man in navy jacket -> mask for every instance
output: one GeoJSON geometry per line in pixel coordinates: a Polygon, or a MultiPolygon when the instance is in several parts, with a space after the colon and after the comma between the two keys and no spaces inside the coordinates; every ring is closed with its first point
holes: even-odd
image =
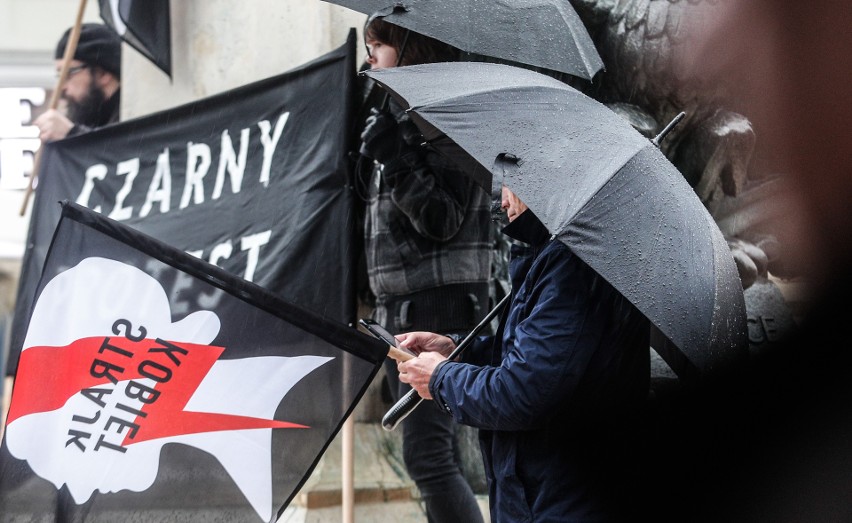
{"type": "Polygon", "coordinates": [[[433,400],[458,422],[478,428],[488,481],[492,520],[496,523],[531,521],[607,521],[631,516],[623,510],[631,495],[631,415],[637,413],[649,390],[649,324],[643,315],[608,283],[551,234],[538,219],[511,191],[504,187],[502,206],[511,221],[503,232],[530,247],[513,249],[511,268],[513,296],[495,337],[483,338],[466,353],[462,362],[446,360],[457,340],[433,333],[417,332],[398,336],[404,347],[420,353],[418,358],[399,364],[400,380],[411,384],[422,397],[433,400]]]}

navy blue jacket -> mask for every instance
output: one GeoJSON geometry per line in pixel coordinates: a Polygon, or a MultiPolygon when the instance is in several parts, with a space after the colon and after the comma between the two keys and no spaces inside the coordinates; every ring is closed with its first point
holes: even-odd
{"type": "Polygon", "coordinates": [[[649,381],[649,324],[642,314],[561,242],[553,238],[529,209],[512,222],[503,232],[532,246],[522,252],[516,248],[510,269],[514,294],[496,336],[483,339],[466,354],[465,362],[443,362],[436,370],[429,384],[434,400],[460,423],[479,428],[493,522],[604,521],[620,517],[616,511],[624,489],[622,471],[626,422],[647,397],[649,381]]]}

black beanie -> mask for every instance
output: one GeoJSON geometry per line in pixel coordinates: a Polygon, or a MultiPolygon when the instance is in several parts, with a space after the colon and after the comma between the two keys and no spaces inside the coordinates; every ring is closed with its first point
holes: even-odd
{"type": "MultiPolygon", "coordinates": [[[[81,32],[77,47],[73,58],[90,65],[98,66],[120,79],[121,69],[121,38],[111,29],[104,24],[87,23],[81,25],[81,32]]],[[[62,59],[70,36],[71,29],[68,29],[58,42],[55,54],[56,59],[62,59]]]]}

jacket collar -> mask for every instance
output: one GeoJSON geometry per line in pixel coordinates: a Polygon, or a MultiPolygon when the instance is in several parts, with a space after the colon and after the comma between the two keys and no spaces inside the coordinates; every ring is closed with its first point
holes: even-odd
{"type": "Polygon", "coordinates": [[[531,210],[527,209],[505,227],[502,230],[503,233],[514,239],[534,246],[544,244],[550,239],[551,235],[544,225],[531,210]]]}
{"type": "Polygon", "coordinates": [[[100,109],[99,121],[96,127],[101,127],[110,124],[116,123],[119,121],[120,109],[120,88],[108,99],[103,103],[100,109]]]}

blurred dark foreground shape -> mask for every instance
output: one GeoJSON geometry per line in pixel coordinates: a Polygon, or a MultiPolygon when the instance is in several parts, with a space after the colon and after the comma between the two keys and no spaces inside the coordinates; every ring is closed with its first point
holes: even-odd
{"type": "Polygon", "coordinates": [[[727,381],[651,403],[648,430],[649,467],[652,472],[647,493],[652,518],[685,521],[852,521],[852,355],[849,330],[852,256],[852,178],[849,174],[852,113],[852,71],[847,62],[852,43],[852,5],[842,1],[778,2],[767,0],[743,0],[720,5],[723,16],[703,25],[705,32],[696,32],[690,54],[684,58],[690,73],[728,83],[731,98],[754,123],[756,135],[786,176],[786,189],[773,203],[782,209],[781,241],[797,271],[811,283],[812,300],[798,331],[785,339],[776,350],[752,361],[746,370],[727,381]]]}

